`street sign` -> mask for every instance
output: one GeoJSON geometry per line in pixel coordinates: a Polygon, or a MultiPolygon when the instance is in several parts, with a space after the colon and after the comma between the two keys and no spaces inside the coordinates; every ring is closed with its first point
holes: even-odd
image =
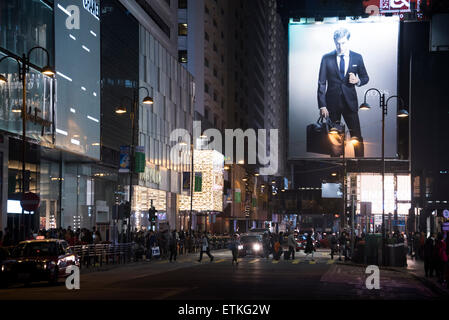
{"type": "Polygon", "coordinates": [[[24,211],[29,211],[29,212],[33,211],[33,212],[37,210],[39,207],[40,201],[40,197],[34,193],[29,192],[24,194],[22,199],[20,203],[24,211]]]}
{"type": "Polygon", "coordinates": [[[449,219],[449,210],[445,209],[443,212],[443,216],[447,219],[449,219]]]}
{"type": "Polygon", "coordinates": [[[449,231],[449,223],[443,223],[442,228],[443,231],[449,231]]]}

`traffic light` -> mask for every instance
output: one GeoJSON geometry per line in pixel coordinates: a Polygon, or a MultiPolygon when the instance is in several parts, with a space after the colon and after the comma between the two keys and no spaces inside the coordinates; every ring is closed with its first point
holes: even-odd
{"type": "Polygon", "coordinates": [[[151,206],[149,210],[149,220],[151,223],[155,223],[157,219],[156,212],[157,214],[157,211],[154,206],[151,206]]]}

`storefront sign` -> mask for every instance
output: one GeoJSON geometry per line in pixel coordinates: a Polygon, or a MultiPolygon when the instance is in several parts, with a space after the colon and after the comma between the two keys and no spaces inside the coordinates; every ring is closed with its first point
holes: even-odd
{"type": "Polygon", "coordinates": [[[23,210],[27,211],[32,212],[36,211],[39,207],[40,201],[40,197],[34,193],[28,192],[30,193],[25,193],[20,203],[23,209],[23,210]]]}
{"type": "Polygon", "coordinates": [[[447,219],[449,219],[449,210],[445,209],[443,212],[443,216],[447,219]]]}
{"type": "Polygon", "coordinates": [[[83,7],[88,11],[95,17],[98,19],[99,19],[99,7],[98,3],[94,0],[83,0],[83,7]]]}
{"type": "Polygon", "coordinates": [[[146,166],[143,173],[140,174],[140,180],[142,180],[146,183],[150,183],[159,184],[161,183],[161,174],[159,169],[158,171],[158,169],[146,166]]]}

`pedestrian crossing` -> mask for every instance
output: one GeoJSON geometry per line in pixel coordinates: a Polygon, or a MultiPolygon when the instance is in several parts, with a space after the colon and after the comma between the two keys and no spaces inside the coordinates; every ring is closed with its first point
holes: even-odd
{"type": "MultiPolygon", "coordinates": [[[[312,265],[321,265],[325,264],[329,265],[333,264],[338,258],[334,257],[334,260],[331,259],[329,252],[315,252],[314,257],[307,256],[301,252],[297,252],[294,259],[285,260],[282,256],[279,260],[257,257],[242,257],[238,258],[239,265],[244,264],[253,265],[255,266],[263,264],[284,264],[301,265],[305,264],[312,265]]],[[[208,265],[206,264],[221,265],[232,264],[232,257],[226,253],[222,252],[216,254],[214,260],[212,261],[207,257],[200,262],[198,260],[198,256],[192,255],[182,257],[176,261],[171,262],[166,259],[153,261],[149,264],[164,265],[170,264],[185,265],[208,265]]]]}
{"type": "MultiPolygon", "coordinates": [[[[330,265],[335,263],[335,260],[329,259],[331,258],[326,259],[314,257],[316,258],[313,260],[309,258],[307,259],[302,258],[298,259],[290,260],[281,259],[277,260],[273,259],[259,258],[254,259],[252,258],[239,258],[238,260],[239,264],[245,264],[254,265],[270,263],[271,264],[291,264],[295,265],[304,264],[312,264],[310,265],[319,264],[326,264],[330,265]]],[[[192,263],[200,265],[202,264],[204,265],[212,263],[213,264],[232,264],[232,258],[221,258],[223,259],[218,259],[211,262],[208,258],[199,263],[196,259],[187,259],[178,261],[175,263],[181,264],[188,263],[192,263]]],[[[161,264],[168,263],[168,261],[160,261],[155,264],[161,264]]]]}

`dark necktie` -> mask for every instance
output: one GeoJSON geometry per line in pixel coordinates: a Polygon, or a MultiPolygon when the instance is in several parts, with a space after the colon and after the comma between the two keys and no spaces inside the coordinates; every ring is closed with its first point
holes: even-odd
{"type": "Polygon", "coordinates": [[[345,66],[344,55],[340,55],[340,61],[339,70],[341,79],[344,79],[345,73],[345,66]]]}

